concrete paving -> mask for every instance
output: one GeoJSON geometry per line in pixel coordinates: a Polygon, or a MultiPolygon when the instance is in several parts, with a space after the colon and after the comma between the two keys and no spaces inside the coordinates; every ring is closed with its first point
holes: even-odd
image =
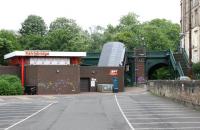
{"type": "Polygon", "coordinates": [[[140,91],[141,92],[129,94],[118,94],[117,97],[118,101],[123,112],[133,128],[133,129],[138,130],[200,130],[200,112],[195,110],[191,108],[189,108],[165,98],[161,97],[154,96],[149,93],[140,91]]]}
{"type": "MultiPolygon", "coordinates": [[[[27,113],[27,115],[23,114],[18,114],[14,112],[16,117],[17,116],[19,120],[24,119],[19,123],[16,124],[16,119],[8,124],[4,123],[1,128],[6,128],[12,130],[130,130],[130,129],[120,112],[115,100],[114,94],[85,93],[87,94],[72,95],[60,96],[53,96],[56,98],[52,100],[53,104],[44,110],[40,112],[33,116],[31,116],[27,111],[33,111],[34,105],[41,103],[39,102],[46,103],[42,100],[37,103],[35,100],[32,105],[32,108],[28,106],[25,108],[30,108],[23,111],[27,113]],[[30,118],[24,120],[25,116],[30,117],[30,118]],[[12,126],[14,124],[17,125],[12,126]],[[20,116],[25,115],[22,117],[20,116]]],[[[42,109],[51,103],[49,100],[48,104],[43,105],[41,108],[42,109]]],[[[19,107],[19,103],[18,106],[12,106],[12,110],[19,107]]],[[[22,109],[23,108],[25,104],[21,104],[22,109]]],[[[0,106],[5,108],[7,106],[0,106]]],[[[8,116],[10,114],[5,114],[8,116]]]]}
{"type": "Polygon", "coordinates": [[[142,88],[129,88],[123,93],[114,94],[110,93],[83,93],[75,95],[69,95],[57,96],[53,95],[45,96],[22,96],[0,97],[0,130],[70,130],[138,130],[200,130],[200,112],[193,109],[189,108],[165,98],[154,96],[147,92],[142,88]]]}

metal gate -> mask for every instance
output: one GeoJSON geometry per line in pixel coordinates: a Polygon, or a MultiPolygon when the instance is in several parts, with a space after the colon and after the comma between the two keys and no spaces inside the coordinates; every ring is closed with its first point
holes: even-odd
{"type": "Polygon", "coordinates": [[[80,81],[80,92],[90,92],[90,78],[81,78],[80,81]]]}

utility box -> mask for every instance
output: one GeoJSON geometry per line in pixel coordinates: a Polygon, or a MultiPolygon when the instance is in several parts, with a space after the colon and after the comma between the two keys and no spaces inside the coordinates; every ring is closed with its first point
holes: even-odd
{"type": "Polygon", "coordinates": [[[113,91],[113,84],[98,84],[97,89],[98,92],[107,93],[112,93],[113,91]]]}
{"type": "Polygon", "coordinates": [[[113,83],[113,91],[114,93],[118,93],[119,89],[119,82],[117,77],[113,77],[112,79],[113,83]]]}

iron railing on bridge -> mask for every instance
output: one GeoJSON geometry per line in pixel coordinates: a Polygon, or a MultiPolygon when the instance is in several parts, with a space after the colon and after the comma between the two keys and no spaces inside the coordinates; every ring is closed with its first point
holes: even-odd
{"type": "Polygon", "coordinates": [[[184,76],[184,73],[182,68],[180,64],[180,62],[176,62],[176,61],[173,54],[172,50],[169,50],[169,54],[170,60],[175,71],[178,71],[179,76],[184,76]]]}

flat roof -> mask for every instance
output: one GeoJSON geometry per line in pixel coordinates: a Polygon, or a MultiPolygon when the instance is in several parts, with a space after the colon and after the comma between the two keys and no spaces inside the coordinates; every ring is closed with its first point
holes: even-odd
{"type": "Polygon", "coordinates": [[[84,57],[86,56],[86,52],[66,52],[52,51],[36,50],[27,50],[23,51],[16,51],[9,53],[5,55],[4,54],[4,59],[7,59],[15,57],[84,57]]]}

